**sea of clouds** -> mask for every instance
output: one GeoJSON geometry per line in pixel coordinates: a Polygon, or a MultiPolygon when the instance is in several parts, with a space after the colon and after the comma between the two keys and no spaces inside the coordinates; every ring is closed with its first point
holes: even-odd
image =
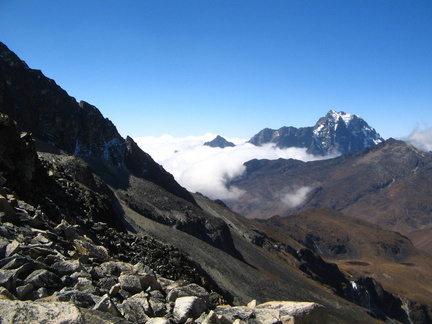
{"type": "MultiPolygon", "coordinates": [[[[181,138],[176,138],[169,135],[158,137],[149,136],[133,138],[143,150],[151,155],[153,159],[164,167],[167,171],[171,173],[180,184],[192,192],[199,192],[213,199],[231,200],[239,197],[245,192],[233,186],[228,187],[226,182],[241,175],[244,171],[244,163],[253,159],[275,159],[282,158],[287,159],[291,158],[306,161],[316,160],[320,158],[306,153],[306,149],[298,148],[279,149],[270,144],[262,146],[256,146],[247,142],[247,140],[225,138],[234,143],[236,147],[214,148],[203,145],[205,142],[213,140],[217,135],[209,133],[202,136],[192,136],[181,138]]],[[[310,188],[298,188],[291,187],[280,199],[291,205],[297,205],[305,198],[310,188]]]]}

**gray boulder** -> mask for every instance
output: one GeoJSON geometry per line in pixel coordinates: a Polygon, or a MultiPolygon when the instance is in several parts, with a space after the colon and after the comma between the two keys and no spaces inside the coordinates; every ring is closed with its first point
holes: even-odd
{"type": "Polygon", "coordinates": [[[328,323],[328,315],[325,309],[322,305],[316,303],[310,302],[277,301],[271,301],[256,306],[257,309],[277,310],[281,319],[287,316],[292,317],[294,323],[310,324],[315,323],[328,323]]]}
{"type": "Polygon", "coordinates": [[[214,311],[216,315],[223,319],[225,323],[231,323],[238,319],[243,322],[247,322],[251,319],[255,319],[255,314],[254,309],[244,306],[228,307],[222,306],[218,306],[220,307],[216,307],[214,311]]]}
{"type": "Polygon", "coordinates": [[[130,298],[126,299],[119,307],[120,310],[125,319],[134,323],[146,323],[148,319],[152,316],[152,310],[148,300],[145,293],[141,293],[135,295],[130,298]]]}
{"type": "Polygon", "coordinates": [[[147,321],[146,324],[170,324],[170,321],[168,319],[161,317],[154,317],[156,318],[152,318],[147,321]]]}
{"type": "Polygon", "coordinates": [[[76,306],[81,307],[91,307],[95,305],[95,302],[93,296],[89,294],[76,290],[71,290],[67,291],[62,291],[57,293],[56,296],[58,301],[62,301],[71,302],[75,304],[76,306]]]}
{"type": "Polygon", "coordinates": [[[123,289],[133,294],[138,293],[145,290],[150,287],[152,291],[153,290],[161,290],[162,288],[158,281],[156,276],[152,274],[122,274],[118,279],[122,289],[123,289]]]}
{"type": "Polygon", "coordinates": [[[199,298],[203,299],[206,303],[208,306],[210,303],[210,294],[202,287],[196,284],[188,284],[190,285],[182,286],[178,287],[171,290],[170,291],[167,296],[167,300],[170,302],[175,302],[176,299],[180,297],[193,296],[199,297],[199,298]]]}
{"type": "Polygon", "coordinates": [[[194,297],[180,297],[176,299],[174,307],[173,315],[176,321],[181,324],[185,323],[189,318],[195,319],[199,317],[200,315],[208,310],[207,306],[204,300],[198,297],[192,296],[194,297]]]}
{"type": "Polygon", "coordinates": [[[61,281],[57,275],[47,270],[43,269],[38,269],[40,270],[36,270],[29,275],[24,281],[30,283],[34,286],[38,288],[42,287],[49,288],[59,288],[61,285],[61,281]]]}
{"type": "Polygon", "coordinates": [[[0,317],[2,323],[16,323],[37,324],[41,323],[62,324],[84,324],[84,318],[80,310],[74,305],[69,303],[53,302],[40,302],[14,301],[4,300],[0,299],[0,317]]]}
{"type": "Polygon", "coordinates": [[[128,272],[133,272],[135,269],[133,265],[132,264],[118,261],[110,261],[102,263],[99,267],[99,268],[102,274],[106,276],[118,276],[123,272],[130,271],[128,272]]]}
{"type": "Polygon", "coordinates": [[[20,269],[15,269],[13,270],[0,270],[0,285],[9,291],[10,291],[15,288],[17,278],[20,272],[20,269]]]}
{"type": "Polygon", "coordinates": [[[93,308],[95,310],[97,310],[103,312],[109,313],[114,316],[120,316],[120,313],[114,302],[112,301],[108,295],[104,295],[101,299],[93,308]]]}
{"type": "Polygon", "coordinates": [[[82,266],[82,264],[77,260],[68,260],[64,261],[60,261],[55,263],[51,266],[51,270],[57,274],[59,276],[70,275],[76,272],[82,271],[86,269],[82,266]]]}

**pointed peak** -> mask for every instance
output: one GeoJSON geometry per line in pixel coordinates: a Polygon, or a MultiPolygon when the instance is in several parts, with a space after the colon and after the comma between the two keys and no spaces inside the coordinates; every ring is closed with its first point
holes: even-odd
{"type": "Polygon", "coordinates": [[[235,145],[235,144],[226,140],[226,139],[219,135],[217,135],[216,138],[211,141],[207,142],[204,143],[205,146],[216,147],[222,148],[229,147],[234,147],[235,145]]]}

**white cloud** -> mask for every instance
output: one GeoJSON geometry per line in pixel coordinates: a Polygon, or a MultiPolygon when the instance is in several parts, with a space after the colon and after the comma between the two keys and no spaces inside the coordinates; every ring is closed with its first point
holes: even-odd
{"type": "Polygon", "coordinates": [[[410,143],[417,148],[424,151],[429,152],[427,151],[432,151],[432,129],[431,127],[427,128],[423,128],[417,127],[406,139],[406,141],[410,143]]]}
{"type": "Polygon", "coordinates": [[[307,196],[307,194],[314,188],[310,186],[303,186],[301,187],[295,187],[287,188],[284,193],[283,192],[280,196],[280,200],[284,205],[288,207],[293,208],[300,206],[305,200],[307,196]]]}
{"type": "MultiPolygon", "coordinates": [[[[180,184],[192,192],[199,192],[213,199],[229,200],[237,198],[244,193],[240,189],[233,187],[227,188],[226,181],[241,175],[244,170],[244,163],[255,158],[262,159],[294,158],[305,161],[315,160],[318,158],[306,153],[306,149],[298,148],[279,149],[269,145],[258,147],[239,139],[226,139],[236,144],[236,147],[213,148],[202,144],[213,139],[217,136],[209,133],[198,137],[175,138],[169,135],[164,135],[160,137],[139,137],[134,139],[141,148],[150,155],[169,172],[173,175],[180,184]]],[[[287,201],[291,200],[291,204],[295,204],[304,194],[304,189],[300,188],[300,192],[287,194],[287,201]]]]}

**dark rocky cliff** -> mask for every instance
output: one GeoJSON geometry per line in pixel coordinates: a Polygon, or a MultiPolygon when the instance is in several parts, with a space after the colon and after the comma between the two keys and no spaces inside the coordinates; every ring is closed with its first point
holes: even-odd
{"type": "Polygon", "coordinates": [[[102,164],[111,169],[121,169],[154,182],[175,195],[194,203],[194,199],[187,190],[180,186],[171,175],[140,149],[130,138],[126,140],[121,137],[113,123],[102,115],[96,107],[83,101],[79,103],[69,95],[52,80],[44,76],[41,71],[31,69],[3,44],[0,42],[0,111],[17,121],[23,131],[31,132],[34,137],[70,154],[83,158],[92,163],[102,164]],[[150,168],[152,172],[144,172],[150,168]]]}

